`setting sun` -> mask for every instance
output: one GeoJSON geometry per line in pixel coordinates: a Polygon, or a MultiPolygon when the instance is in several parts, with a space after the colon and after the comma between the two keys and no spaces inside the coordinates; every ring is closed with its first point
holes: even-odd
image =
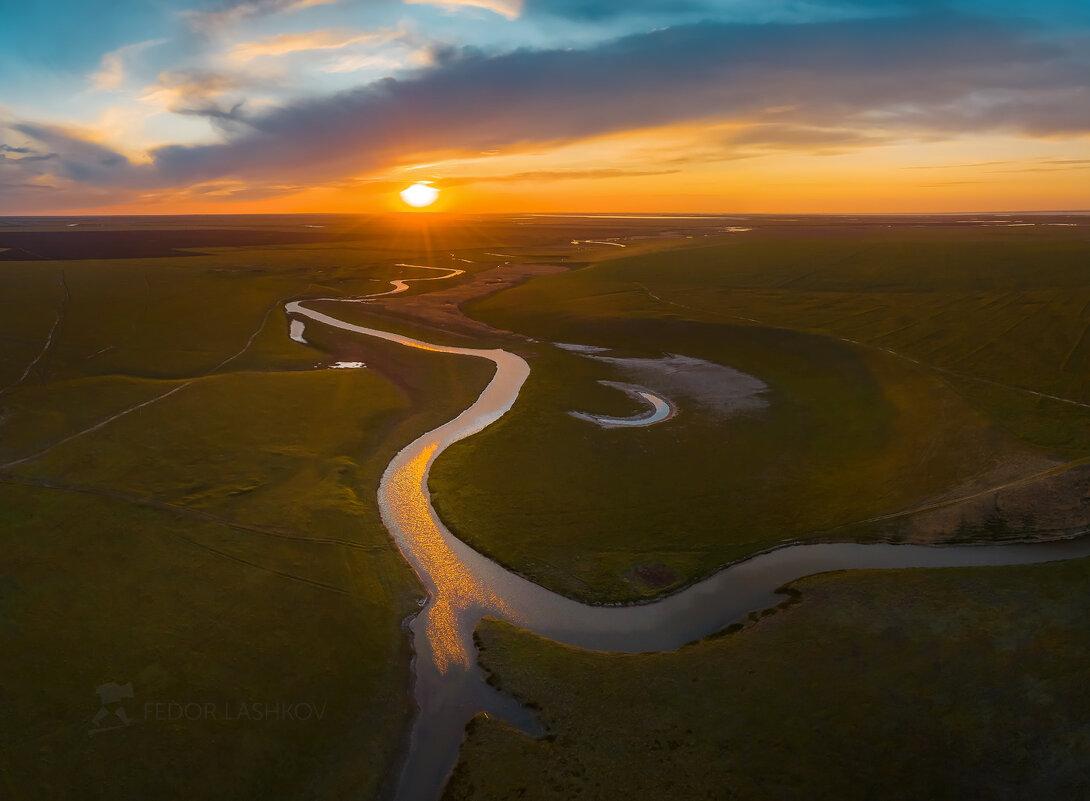
{"type": "Polygon", "coordinates": [[[430,184],[430,182],[418,182],[406,188],[400,192],[400,196],[405,203],[411,206],[419,208],[432,205],[437,199],[439,195],[439,190],[430,184]]]}

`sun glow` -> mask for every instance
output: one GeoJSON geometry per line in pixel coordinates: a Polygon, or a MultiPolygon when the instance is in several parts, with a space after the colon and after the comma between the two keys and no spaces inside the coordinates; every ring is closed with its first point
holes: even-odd
{"type": "Polygon", "coordinates": [[[435,202],[439,195],[439,190],[430,184],[430,182],[418,182],[406,188],[400,192],[401,199],[408,205],[419,208],[429,206],[435,202]]]}

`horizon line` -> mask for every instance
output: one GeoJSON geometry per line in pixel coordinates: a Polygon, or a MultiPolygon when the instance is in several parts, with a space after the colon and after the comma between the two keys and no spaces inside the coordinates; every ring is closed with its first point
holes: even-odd
{"type": "Polygon", "coordinates": [[[65,219],[77,217],[89,218],[224,217],[316,217],[320,216],[355,217],[399,216],[412,217],[599,217],[650,218],[691,218],[712,219],[726,217],[781,217],[785,215],[805,217],[897,217],[956,216],[970,214],[997,216],[1024,215],[1090,215],[1090,208],[1078,209],[1015,209],[996,211],[967,210],[923,212],[732,212],[709,213],[685,212],[619,212],[615,211],[587,212],[582,211],[562,212],[463,212],[441,211],[428,212],[412,211],[353,212],[215,212],[131,213],[115,212],[36,214],[0,214],[0,220],[17,219],[65,219]]]}

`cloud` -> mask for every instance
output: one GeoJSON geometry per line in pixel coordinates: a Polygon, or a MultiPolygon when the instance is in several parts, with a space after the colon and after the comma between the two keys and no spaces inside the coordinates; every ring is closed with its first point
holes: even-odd
{"type": "Polygon", "coordinates": [[[933,188],[968,185],[979,185],[977,184],[987,183],[983,181],[965,180],[959,181],[951,181],[927,184],[922,184],[919,186],[926,188],[933,188]]]}
{"type": "Polygon", "coordinates": [[[18,190],[45,191],[58,191],[57,187],[49,185],[28,183],[10,183],[0,182],[0,189],[18,190]]]}
{"type": "Polygon", "coordinates": [[[89,75],[93,88],[97,90],[105,90],[119,87],[125,79],[125,68],[126,60],[141,51],[164,42],[164,39],[155,39],[127,45],[105,54],[102,58],[98,71],[89,75]]]}
{"type": "Polygon", "coordinates": [[[214,33],[224,28],[232,26],[246,19],[281,13],[290,13],[311,7],[336,3],[339,0],[246,0],[242,2],[233,2],[225,3],[222,8],[214,11],[185,11],[184,15],[193,29],[203,33],[214,33]]]}
{"type": "Polygon", "coordinates": [[[913,165],[904,167],[904,169],[911,169],[915,170],[926,169],[949,169],[972,168],[996,166],[1014,163],[1007,160],[997,160],[999,161],[976,162],[955,164],[939,165],[913,165]]]}
{"type": "MultiPolygon", "coordinates": [[[[1041,133],[1070,131],[1073,118],[1090,113],[1070,106],[1085,93],[1089,74],[1062,43],[1038,41],[1019,30],[960,18],[926,18],[794,25],[695,24],[628,37],[585,50],[519,51],[492,57],[469,49],[440,52],[435,66],[403,80],[387,79],[331,97],[302,100],[250,119],[253,131],[223,144],[164,148],[152,154],[164,175],[260,174],[267,169],[326,173],[375,167],[396,156],[445,148],[484,150],[521,143],[563,141],[629,129],[704,118],[761,120],[768,113],[781,125],[827,128],[962,130],[1003,128],[1041,133]],[[1048,87],[1048,103],[1035,93],[1048,87]]],[[[786,129],[767,129],[783,138],[786,129]]],[[[1090,119],[1078,129],[1090,131],[1090,119]]]]}
{"type": "MultiPolygon", "coordinates": [[[[565,17],[583,20],[599,20],[617,16],[644,13],[668,13],[673,15],[696,11],[709,12],[718,8],[723,10],[723,3],[716,4],[713,0],[627,0],[623,3],[612,0],[526,0],[526,14],[535,14],[565,17]]],[[[764,0],[769,4],[771,0],[764,0]]]]}
{"type": "MultiPolygon", "coordinates": [[[[39,163],[49,165],[48,169],[50,174],[80,183],[96,185],[118,185],[124,183],[131,175],[132,165],[128,158],[102,145],[86,140],[76,133],[60,127],[23,122],[10,125],[11,129],[48,147],[52,152],[43,156],[39,163]]],[[[19,162],[29,161],[26,157],[19,162]]]]}
{"type": "Polygon", "coordinates": [[[297,193],[309,188],[301,185],[267,185],[259,183],[248,183],[237,181],[222,181],[195,185],[180,189],[174,189],[141,193],[140,198],[141,202],[149,204],[170,205],[181,203],[206,200],[231,201],[253,201],[297,193]]]}
{"type": "Polygon", "coordinates": [[[326,29],[302,33],[289,33],[277,35],[250,42],[237,43],[227,57],[233,61],[246,62],[261,56],[278,56],[302,51],[319,50],[333,50],[360,43],[383,43],[402,36],[403,32],[391,29],[363,33],[336,29],[326,29]]]}
{"type": "Polygon", "coordinates": [[[231,120],[237,122],[243,122],[242,110],[245,102],[240,95],[243,90],[257,88],[268,81],[240,74],[199,70],[161,72],[155,84],[145,89],[139,98],[144,102],[178,114],[196,116],[203,116],[222,121],[231,120]]]}
{"type": "Polygon", "coordinates": [[[522,14],[523,0],[403,0],[407,4],[423,4],[444,6],[451,9],[464,8],[476,8],[490,11],[505,17],[510,20],[516,19],[522,14]]]}
{"type": "Polygon", "coordinates": [[[675,174],[680,171],[676,169],[649,169],[645,170],[613,168],[602,168],[600,169],[531,171],[500,175],[484,176],[460,176],[437,181],[445,188],[482,183],[506,183],[547,182],[573,180],[595,180],[634,177],[642,177],[671,174],[675,174]]]}
{"type": "Polygon", "coordinates": [[[1025,166],[1000,170],[993,170],[989,172],[1017,173],[1042,172],[1067,172],[1073,170],[1090,169],[1090,159],[1040,159],[1037,166],[1025,166]]]}
{"type": "Polygon", "coordinates": [[[966,131],[1000,131],[1044,136],[1090,132],[1089,73],[1082,50],[1056,38],[1038,38],[1033,30],[947,15],[816,23],[748,25],[709,23],[680,26],[618,39],[585,49],[523,50],[493,55],[466,48],[437,51],[434,66],[326,97],[306,98],[257,113],[219,104],[212,113],[192,101],[218,97],[228,86],[209,74],[184,73],[160,83],[175,93],[173,108],[226,116],[239,123],[225,128],[225,140],[214,144],[165,146],[150,152],[151,164],[139,165],[63,137],[24,132],[58,154],[57,170],[67,177],[108,186],[188,186],[229,177],[264,183],[313,183],[362,174],[432,153],[503,151],[684,122],[697,126],[713,122],[745,127],[715,148],[751,155],[755,148],[824,150],[880,144],[889,138],[954,136],[966,131]]]}
{"type": "Polygon", "coordinates": [[[392,71],[412,66],[417,67],[426,66],[432,63],[434,44],[403,26],[396,28],[385,28],[368,31],[356,31],[340,29],[326,29],[300,33],[281,34],[254,41],[238,43],[228,54],[228,59],[235,62],[247,63],[257,58],[271,56],[278,57],[304,53],[311,54],[308,65],[327,73],[350,72],[365,69],[392,71]]]}
{"type": "MultiPolygon", "coordinates": [[[[1090,159],[1075,159],[1041,158],[1034,161],[1037,166],[1022,166],[1000,170],[996,169],[990,169],[985,172],[1002,173],[1060,171],[1071,169],[1085,169],[1090,168],[1090,159]]],[[[905,167],[905,169],[969,169],[1006,166],[1024,163],[1008,160],[939,165],[917,165],[905,167]]]]}
{"type": "Polygon", "coordinates": [[[767,150],[804,150],[812,153],[835,154],[854,148],[878,146],[889,142],[894,138],[888,135],[841,127],[830,127],[807,125],[788,125],[771,123],[750,126],[725,138],[724,143],[730,149],[743,148],[748,145],[767,150]]]}
{"type": "Polygon", "coordinates": [[[120,51],[114,51],[104,55],[98,72],[92,74],[90,77],[94,90],[104,90],[118,87],[122,82],[124,73],[120,51]]]}
{"type": "Polygon", "coordinates": [[[741,20],[815,21],[821,19],[840,19],[850,16],[885,16],[948,11],[953,4],[950,0],[626,0],[622,3],[615,0],[525,0],[524,15],[560,17],[587,22],[596,22],[626,16],[662,16],[676,20],[679,16],[741,20]]]}

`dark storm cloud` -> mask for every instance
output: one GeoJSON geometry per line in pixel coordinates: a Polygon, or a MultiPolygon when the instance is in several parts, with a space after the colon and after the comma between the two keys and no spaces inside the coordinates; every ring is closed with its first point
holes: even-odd
{"type": "Polygon", "coordinates": [[[584,50],[517,51],[495,56],[464,48],[441,51],[434,66],[400,79],[388,79],[328,97],[305,99],[262,113],[245,114],[240,108],[219,109],[240,125],[224,129],[224,143],[165,147],[153,151],[151,165],[134,165],[122,156],[49,127],[23,124],[14,128],[57,153],[58,174],[75,181],[136,187],[189,186],[226,176],[314,183],[381,168],[416,154],[438,151],[474,152],[574,140],[589,136],[672,123],[706,120],[743,120],[757,125],[742,135],[738,147],[860,146],[882,142],[881,130],[932,137],[969,130],[1002,130],[1043,135],[1090,131],[1090,103],[1086,102],[1090,75],[1078,49],[1025,29],[947,15],[802,24],[745,25],[712,23],[674,27],[615,40],[584,50]]]}

